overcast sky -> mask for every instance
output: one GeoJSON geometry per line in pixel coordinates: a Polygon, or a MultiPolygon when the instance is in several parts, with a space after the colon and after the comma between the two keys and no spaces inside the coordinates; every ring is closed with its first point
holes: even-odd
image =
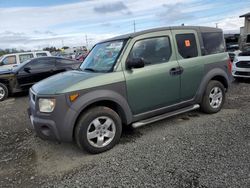
{"type": "Polygon", "coordinates": [[[186,25],[198,25],[215,27],[218,22],[218,27],[223,29],[226,33],[238,32],[243,23],[244,19],[238,17],[250,11],[250,0],[219,0],[215,1],[207,0],[116,0],[17,0],[0,0],[0,48],[35,49],[40,49],[44,47],[51,46],[62,47],[62,45],[67,46],[73,46],[86,45],[86,35],[89,46],[101,40],[121,34],[129,33],[134,31],[133,24],[135,20],[136,31],[157,27],[179,25],[183,23],[186,25]]]}

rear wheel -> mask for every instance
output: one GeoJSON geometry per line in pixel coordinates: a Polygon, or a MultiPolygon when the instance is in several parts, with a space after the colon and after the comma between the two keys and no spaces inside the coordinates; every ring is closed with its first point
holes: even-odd
{"type": "Polygon", "coordinates": [[[8,96],[8,90],[7,86],[1,83],[0,84],[0,101],[1,101],[5,100],[8,96]]]}
{"type": "Polygon", "coordinates": [[[222,83],[218,81],[214,80],[213,80],[209,82],[205,91],[201,105],[201,109],[203,112],[211,114],[211,113],[215,113],[221,110],[225,100],[225,89],[222,83]]]}
{"type": "Polygon", "coordinates": [[[103,152],[110,149],[119,142],[122,130],[122,125],[121,120],[119,116],[116,112],[111,109],[106,107],[101,106],[99,107],[91,108],[83,114],[80,117],[75,129],[75,139],[78,146],[82,149],[84,149],[89,152],[94,154],[103,152]]]}

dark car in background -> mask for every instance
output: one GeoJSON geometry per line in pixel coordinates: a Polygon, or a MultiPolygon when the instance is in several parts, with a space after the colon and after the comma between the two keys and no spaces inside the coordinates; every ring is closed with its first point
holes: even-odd
{"type": "Polygon", "coordinates": [[[2,101],[7,98],[9,94],[15,93],[23,91],[27,91],[31,86],[37,82],[55,74],[66,71],[71,70],[77,69],[79,67],[80,63],[80,62],[70,59],[63,58],[59,57],[39,57],[41,58],[36,58],[28,60],[18,66],[18,67],[11,69],[0,70],[0,101],[2,101]]]}

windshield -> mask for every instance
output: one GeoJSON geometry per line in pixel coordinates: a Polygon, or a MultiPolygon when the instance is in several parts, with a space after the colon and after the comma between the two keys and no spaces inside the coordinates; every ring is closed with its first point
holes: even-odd
{"type": "Polygon", "coordinates": [[[123,47],[125,42],[120,40],[118,41],[114,41],[97,44],[91,51],[80,67],[81,70],[83,70],[95,72],[107,72],[112,71],[113,68],[123,47]]]}
{"type": "Polygon", "coordinates": [[[29,59],[27,60],[22,63],[15,66],[11,68],[13,71],[18,71],[19,70],[33,59],[29,59]]]}
{"type": "Polygon", "coordinates": [[[250,56],[250,51],[246,51],[239,53],[238,57],[239,56],[250,56]]]}

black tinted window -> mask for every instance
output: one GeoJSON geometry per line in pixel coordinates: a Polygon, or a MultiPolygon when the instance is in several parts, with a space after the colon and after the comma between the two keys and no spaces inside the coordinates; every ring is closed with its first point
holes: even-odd
{"type": "Polygon", "coordinates": [[[195,35],[191,33],[189,34],[178,34],[177,33],[176,38],[178,49],[179,54],[184,58],[188,58],[197,57],[198,55],[197,45],[195,37],[195,35]]]}
{"type": "Polygon", "coordinates": [[[205,50],[205,54],[208,55],[212,54],[221,53],[225,51],[224,43],[224,39],[222,33],[220,32],[215,32],[213,33],[202,33],[202,36],[205,50]]]}
{"type": "Polygon", "coordinates": [[[244,51],[246,52],[242,52],[237,55],[239,56],[250,56],[250,51],[244,51]]]}
{"type": "Polygon", "coordinates": [[[55,63],[54,59],[37,59],[33,60],[24,67],[30,67],[32,69],[37,69],[50,68],[55,66],[54,61],[55,63]]]}
{"type": "Polygon", "coordinates": [[[249,43],[250,43],[250,35],[247,35],[247,37],[246,42],[249,43]]]}
{"type": "Polygon", "coordinates": [[[56,62],[60,65],[61,64],[66,65],[67,64],[71,64],[75,62],[74,60],[66,59],[57,59],[56,62]]]}
{"type": "Polygon", "coordinates": [[[171,46],[170,42],[169,37],[156,37],[158,38],[153,38],[141,40],[136,42],[133,47],[131,51],[129,56],[129,60],[131,60],[137,58],[141,58],[144,60],[145,64],[145,65],[161,63],[169,61],[169,60],[171,56],[171,46]]]}

